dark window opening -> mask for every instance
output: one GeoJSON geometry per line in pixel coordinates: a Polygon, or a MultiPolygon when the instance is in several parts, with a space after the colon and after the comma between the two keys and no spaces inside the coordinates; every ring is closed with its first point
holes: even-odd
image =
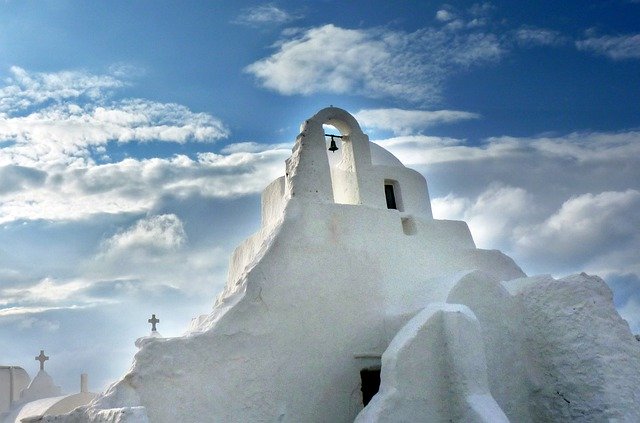
{"type": "Polygon", "coordinates": [[[366,406],[377,392],[379,391],[380,383],[380,369],[364,369],[360,371],[361,379],[361,388],[363,401],[363,405],[366,406]]]}
{"type": "Polygon", "coordinates": [[[395,194],[393,185],[389,184],[385,184],[385,192],[387,207],[389,209],[397,209],[395,194]]]}

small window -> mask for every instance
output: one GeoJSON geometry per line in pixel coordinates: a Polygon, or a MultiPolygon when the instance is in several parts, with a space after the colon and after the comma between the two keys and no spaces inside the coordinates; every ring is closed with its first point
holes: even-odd
{"type": "Polygon", "coordinates": [[[389,209],[394,209],[402,212],[404,211],[401,190],[400,185],[397,180],[388,179],[384,179],[384,189],[387,207],[389,209]]]}
{"type": "Polygon", "coordinates": [[[387,208],[390,209],[397,209],[396,199],[393,184],[385,184],[385,192],[387,208]]]}

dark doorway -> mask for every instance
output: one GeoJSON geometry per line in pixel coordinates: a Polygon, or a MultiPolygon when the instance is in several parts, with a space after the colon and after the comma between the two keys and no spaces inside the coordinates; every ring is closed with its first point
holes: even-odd
{"type": "Polygon", "coordinates": [[[392,184],[386,184],[384,185],[385,189],[385,193],[387,206],[388,209],[397,209],[396,200],[394,190],[394,188],[392,184]]]}
{"type": "Polygon", "coordinates": [[[375,394],[379,391],[380,381],[380,369],[364,369],[360,371],[361,379],[361,388],[363,400],[363,405],[366,406],[370,401],[375,394]]]}

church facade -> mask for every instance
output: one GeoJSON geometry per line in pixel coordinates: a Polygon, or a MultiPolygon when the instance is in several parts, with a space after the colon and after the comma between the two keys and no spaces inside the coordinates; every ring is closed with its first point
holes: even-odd
{"type": "Polygon", "coordinates": [[[581,274],[558,280],[547,276],[527,277],[512,259],[498,251],[477,249],[465,222],[433,219],[426,179],[379,146],[370,142],[352,115],[340,108],[328,107],[303,122],[283,175],[265,188],[262,198],[262,224],[260,230],[241,244],[231,256],[227,283],[210,314],[195,319],[185,337],[147,339],[140,347],[130,371],[91,404],[57,420],[46,417],[42,421],[93,422],[273,422],[324,422],[455,421],[478,422],[596,421],[640,421],[640,346],[613,306],[611,292],[600,278],[581,274]],[[336,151],[328,151],[325,124],[338,129],[336,151]]]}

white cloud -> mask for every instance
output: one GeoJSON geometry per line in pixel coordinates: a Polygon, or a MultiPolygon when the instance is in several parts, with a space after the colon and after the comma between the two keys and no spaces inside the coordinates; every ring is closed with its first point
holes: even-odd
{"type": "Polygon", "coordinates": [[[458,10],[448,3],[436,12],[436,20],[444,24],[443,29],[450,31],[459,31],[467,29],[473,29],[485,26],[489,23],[489,15],[493,8],[490,3],[475,3],[466,10],[458,10]]]}
{"type": "Polygon", "coordinates": [[[112,141],[120,143],[133,142],[160,141],[177,143],[196,142],[210,142],[228,136],[229,132],[222,122],[208,114],[191,112],[186,106],[172,103],[161,103],[143,99],[106,100],[113,90],[125,84],[121,81],[110,75],[93,75],[79,72],[31,73],[23,69],[14,67],[12,76],[0,92],[0,165],[14,165],[44,168],[60,165],[81,165],[92,162],[92,149],[97,149],[112,141]]]}
{"type": "Polygon", "coordinates": [[[497,140],[478,146],[467,146],[465,140],[446,137],[440,137],[421,135],[406,135],[397,137],[374,141],[389,150],[407,166],[417,166],[448,162],[479,160],[495,157],[503,157],[526,147],[515,142],[497,140]]]}
{"type": "Polygon", "coordinates": [[[406,164],[423,172],[431,185],[433,214],[440,218],[462,219],[468,222],[478,245],[487,248],[499,248],[516,259],[526,270],[538,273],[554,272],[558,275],[568,272],[586,271],[604,275],[618,273],[640,274],[640,222],[637,211],[640,206],[638,183],[640,179],[640,131],[627,131],[614,133],[573,133],[560,136],[544,136],[524,138],[510,137],[489,138],[479,145],[467,145],[464,140],[417,135],[399,137],[378,141],[406,164]]]}
{"type": "Polygon", "coordinates": [[[292,33],[287,31],[284,39],[279,42],[275,53],[246,67],[245,71],[254,75],[264,87],[286,95],[300,94],[307,95],[319,92],[350,93],[373,97],[397,97],[416,102],[434,102],[439,100],[443,82],[451,73],[465,68],[499,59],[503,52],[496,36],[482,32],[460,33],[426,28],[410,33],[380,29],[344,29],[330,24],[292,33]]]}
{"type": "Polygon", "coordinates": [[[576,132],[560,136],[518,137],[501,136],[489,138],[479,145],[470,146],[462,139],[435,137],[420,135],[408,135],[375,141],[392,152],[406,164],[423,165],[456,161],[474,161],[509,157],[514,158],[535,153],[545,157],[582,162],[628,160],[640,156],[640,131],[627,131],[618,133],[595,132],[576,132]]]}
{"type": "Polygon", "coordinates": [[[20,191],[26,189],[34,188],[40,186],[45,182],[46,174],[45,172],[35,169],[26,167],[11,165],[4,166],[0,166],[0,195],[13,191],[20,191]]]}
{"type": "Polygon", "coordinates": [[[395,108],[388,109],[364,109],[357,112],[354,116],[363,127],[377,129],[390,130],[395,134],[401,135],[414,134],[426,128],[440,124],[452,123],[465,120],[478,119],[481,115],[474,113],[462,111],[448,110],[425,111],[423,110],[406,110],[395,108]]]}
{"type": "Polygon", "coordinates": [[[18,302],[24,303],[53,302],[60,302],[78,294],[87,288],[88,284],[84,281],[79,280],[63,282],[59,282],[49,278],[45,278],[36,284],[25,288],[5,288],[0,290],[0,305],[6,305],[18,302]]]}
{"type": "Polygon", "coordinates": [[[254,153],[265,152],[271,150],[284,150],[291,151],[293,146],[293,142],[285,143],[267,144],[252,142],[243,142],[239,143],[235,143],[226,145],[220,152],[225,154],[242,153],[254,153]]]}
{"type": "Polygon", "coordinates": [[[454,19],[455,19],[455,15],[453,13],[449,11],[444,9],[441,9],[436,12],[436,19],[439,21],[444,22],[448,22],[454,19]]]}
{"type": "Polygon", "coordinates": [[[142,218],[129,227],[115,234],[102,242],[98,254],[86,261],[80,269],[85,278],[96,280],[125,280],[136,281],[134,285],[124,284],[125,289],[136,289],[156,287],[171,287],[181,289],[186,292],[203,291],[209,292],[213,278],[220,278],[219,272],[227,265],[228,251],[222,251],[220,247],[207,243],[206,247],[193,248],[189,243],[182,219],[173,214],[166,214],[142,218]]]}
{"type": "Polygon", "coordinates": [[[564,44],[568,41],[560,32],[553,30],[541,28],[534,28],[526,27],[516,31],[516,39],[519,44],[526,46],[558,46],[564,44]]]}
{"type": "Polygon", "coordinates": [[[535,201],[533,196],[522,188],[513,187],[494,184],[488,188],[473,201],[466,198],[456,198],[453,194],[443,198],[435,198],[432,202],[434,217],[443,218],[454,218],[466,221],[470,227],[477,245],[484,248],[491,248],[504,243],[505,237],[508,241],[514,229],[520,222],[528,221],[535,212],[535,201]]]}
{"type": "Polygon", "coordinates": [[[56,310],[74,310],[88,308],[95,306],[92,304],[85,304],[87,305],[51,306],[19,306],[4,308],[0,309],[0,318],[4,318],[10,316],[14,316],[45,313],[44,312],[56,310]]]}
{"type": "Polygon", "coordinates": [[[252,26],[258,26],[268,24],[282,24],[301,18],[297,15],[294,15],[272,4],[266,4],[247,9],[232,22],[252,26]]]}
{"type": "Polygon", "coordinates": [[[518,228],[514,232],[516,250],[528,256],[541,256],[552,255],[570,262],[587,262],[608,249],[623,250],[627,247],[640,248],[640,216],[637,212],[640,207],[640,191],[630,189],[622,192],[604,192],[597,194],[588,193],[568,199],[558,211],[539,224],[518,228]]]}
{"type": "Polygon", "coordinates": [[[30,72],[14,65],[10,70],[11,76],[5,79],[5,86],[0,89],[0,112],[14,112],[52,101],[60,102],[65,100],[83,97],[93,100],[104,99],[109,91],[123,87],[126,83],[110,75],[94,75],[80,71],[66,71],[47,73],[30,72]]]}
{"type": "MultiPolygon", "coordinates": [[[[452,194],[432,200],[434,217],[463,220],[467,222],[478,246],[482,248],[498,248],[504,251],[526,269],[534,269],[535,273],[553,272],[557,275],[585,270],[605,276],[614,273],[634,273],[640,271],[640,261],[636,252],[640,250],[640,219],[637,213],[640,203],[640,193],[636,190],[612,191],[595,194],[589,193],[567,199],[558,209],[552,209],[553,201],[546,197],[544,191],[531,192],[519,187],[496,185],[489,187],[474,198],[463,197],[452,194]]],[[[548,181],[538,181],[542,185],[548,181]]]]}
{"type": "Polygon", "coordinates": [[[43,166],[75,163],[84,163],[91,160],[91,147],[104,146],[108,141],[131,142],[160,141],[182,143],[189,141],[208,142],[228,136],[228,131],[220,121],[204,113],[193,113],[187,108],[177,104],[158,103],[138,99],[115,102],[108,105],[89,105],[61,104],[48,107],[24,116],[6,117],[0,116],[0,139],[12,141],[11,145],[0,149],[0,165],[10,163],[28,166],[43,166]]]}
{"type": "Polygon", "coordinates": [[[640,59],[640,34],[633,35],[611,36],[592,37],[582,40],[576,41],[576,47],[580,50],[591,51],[595,53],[607,56],[614,60],[633,59],[640,59]]]}
{"type": "Polygon", "coordinates": [[[183,246],[186,241],[186,234],[181,220],[174,214],[164,214],[166,215],[153,216],[137,221],[135,225],[122,232],[116,234],[105,241],[103,245],[104,253],[110,255],[125,254],[129,254],[133,251],[139,250],[152,251],[173,251],[183,246]]]}
{"type": "Polygon", "coordinates": [[[0,223],[22,220],[72,220],[85,219],[92,215],[106,213],[146,213],[165,196],[185,197],[196,194],[206,197],[223,198],[259,193],[270,181],[284,173],[284,161],[290,154],[290,148],[254,152],[239,152],[228,154],[201,153],[195,160],[182,155],[164,159],[158,158],[137,160],[129,158],[116,163],[100,164],[91,164],[81,167],[48,169],[46,175],[45,182],[37,186],[31,184],[20,190],[13,190],[0,195],[0,223]]]}

